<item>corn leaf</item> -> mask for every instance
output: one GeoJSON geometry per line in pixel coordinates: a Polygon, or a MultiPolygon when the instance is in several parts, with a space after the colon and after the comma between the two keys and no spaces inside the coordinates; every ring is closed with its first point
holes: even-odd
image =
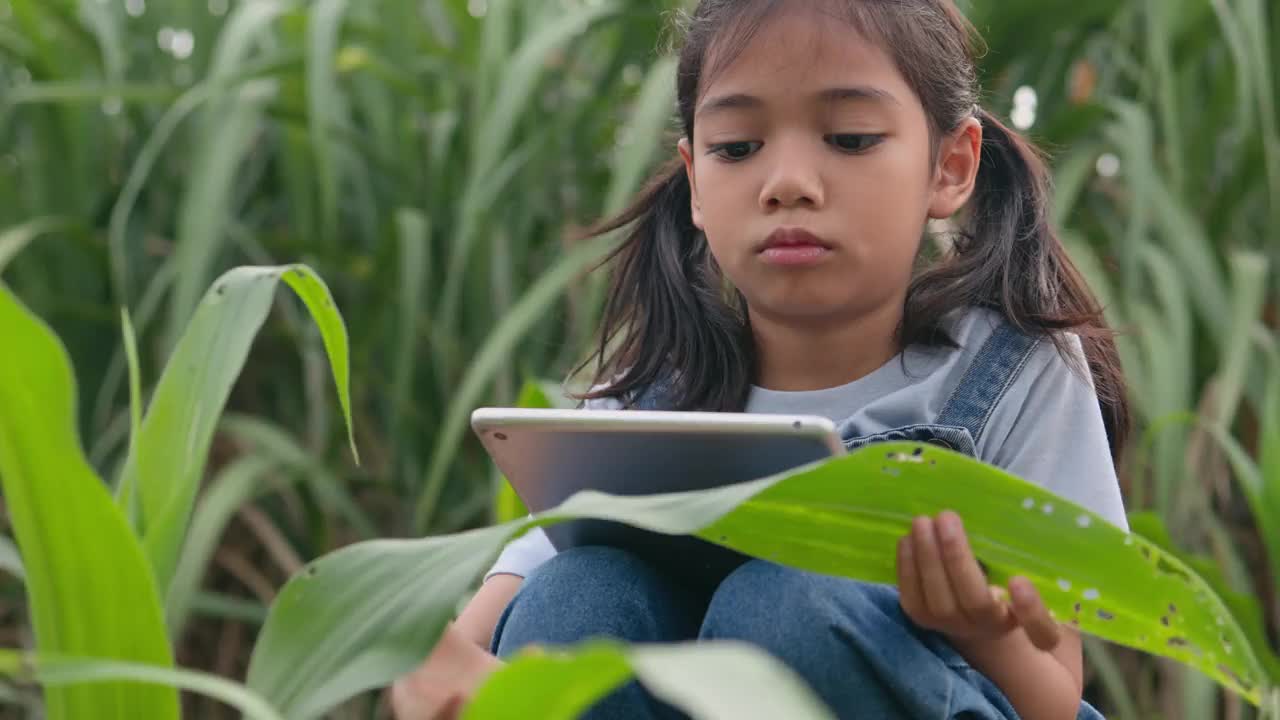
{"type": "MultiPolygon", "coordinates": [[[[0,649],[0,675],[18,682],[37,682],[48,687],[60,688],[70,686],[94,687],[103,683],[125,681],[145,684],[167,690],[171,687],[190,691],[219,700],[237,709],[249,720],[283,720],[282,716],[263,700],[234,681],[204,673],[147,664],[110,660],[35,655],[0,649]]],[[[83,716],[96,718],[107,717],[99,712],[83,716]]],[[[118,716],[139,718],[153,716],[138,714],[118,716]]]]}
{"type": "MultiPolygon", "coordinates": [[[[105,658],[171,667],[173,662],[167,642],[158,594],[146,557],[118,506],[86,461],[77,435],[76,388],[68,354],[51,330],[28,310],[5,288],[0,285],[0,334],[8,347],[21,348],[0,362],[0,481],[25,571],[28,606],[39,652],[105,658]]],[[[47,716],[52,720],[87,718],[178,718],[177,694],[172,688],[115,681],[100,684],[48,687],[45,692],[47,716]]]]}
{"type": "Polygon", "coordinates": [[[987,565],[993,582],[1002,583],[1016,573],[1033,581],[1055,617],[1090,634],[1187,664],[1257,705],[1271,680],[1239,624],[1210,586],[1184,563],[1139,536],[1128,534],[1088,511],[995,468],[955,453],[906,442],[871,446],[856,453],[771,478],[699,492],[626,498],[585,491],[531,521],[519,521],[452,536],[358,544],[319,559],[287,584],[272,609],[252,658],[248,684],[288,713],[309,717],[362,690],[383,685],[420,662],[465,593],[509,539],[535,525],[585,517],[614,520],[665,534],[690,534],[756,556],[799,568],[875,582],[894,582],[895,544],[915,516],[953,509],[965,519],[975,553],[987,565]]]}
{"type": "Polygon", "coordinates": [[[347,334],[344,322],[322,280],[304,265],[272,267],[241,267],[227,273],[215,283],[198,307],[169,361],[155,391],[125,469],[123,485],[135,484],[138,492],[141,533],[163,594],[168,592],[214,432],[233,385],[245,363],[251,343],[266,319],[279,282],[283,279],[304,302],[319,327],[329,359],[351,441],[347,334]]]}

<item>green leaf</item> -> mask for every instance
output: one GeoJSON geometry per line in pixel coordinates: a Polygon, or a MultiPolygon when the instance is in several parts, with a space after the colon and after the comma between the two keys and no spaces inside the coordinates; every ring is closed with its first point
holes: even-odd
{"type": "Polygon", "coordinates": [[[257,80],[245,84],[217,107],[208,107],[200,135],[202,142],[195,148],[189,182],[184,191],[179,211],[175,252],[169,261],[177,266],[170,304],[166,342],[172,345],[191,318],[202,289],[207,286],[224,240],[235,193],[240,189],[242,164],[259,132],[265,107],[277,93],[275,80],[257,80]]]}
{"type": "Polygon", "coordinates": [[[312,718],[357,693],[384,685],[421,662],[454,613],[457,601],[467,592],[501,547],[520,527],[514,523],[450,536],[417,540],[376,540],[353,545],[315,560],[287,584],[276,598],[253,651],[247,678],[248,686],[270,700],[289,717],[312,718]]]}
{"type": "Polygon", "coordinates": [[[150,102],[170,100],[175,92],[171,88],[163,85],[105,85],[97,83],[71,82],[49,82],[47,83],[34,83],[14,89],[6,101],[14,105],[56,103],[99,103],[104,100],[111,99],[134,102],[150,102]]]}
{"type": "Polygon", "coordinates": [[[1231,274],[1231,315],[1221,320],[1228,325],[1228,331],[1221,346],[1214,400],[1216,412],[1215,420],[1225,427],[1230,427],[1235,418],[1250,363],[1253,330],[1258,324],[1267,296],[1268,258],[1259,252],[1235,251],[1229,255],[1231,274]]]}
{"type": "Polygon", "coordinates": [[[626,646],[592,643],[578,649],[551,648],[525,652],[488,678],[464,712],[463,720],[502,720],[533,717],[549,720],[574,720],[600,699],[634,676],[649,692],[697,720],[724,718],[770,720],[777,718],[822,720],[834,717],[812,690],[784,664],[752,645],[733,641],[626,646]]]}
{"type": "Polygon", "coordinates": [[[397,337],[395,347],[395,360],[392,378],[390,434],[399,439],[401,423],[407,411],[416,401],[413,382],[414,360],[421,320],[429,310],[424,305],[426,279],[431,277],[431,263],[430,244],[432,228],[429,218],[419,210],[408,208],[399,208],[394,215],[397,232],[399,277],[397,337]]]}
{"type": "Polygon", "coordinates": [[[320,192],[321,222],[319,227],[322,243],[327,244],[338,224],[338,194],[340,177],[335,157],[334,144],[331,138],[334,131],[347,125],[344,99],[338,87],[335,64],[342,23],[347,10],[347,0],[319,0],[312,7],[308,17],[307,39],[308,51],[306,68],[308,116],[311,142],[320,192]]]}
{"type": "Polygon", "coordinates": [[[175,348],[154,393],[124,472],[124,483],[136,483],[141,513],[141,531],[162,592],[167,594],[214,432],[232,387],[244,366],[252,341],[264,323],[281,278],[300,296],[320,329],[350,434],[348,340],[344,322],[322,280],[307,266],[293,265],[274,267],[240,267],[225,274],[211,287],[175,348]]]}
{"type": "MultiPolygon", "coordinates": [[[[132,685],[144,684],[159,689],[179,688],[219,700],[235,708],[252,720],[284,720],[266,701],[235,682],[210,674],[159,666],[110,660],[29,655],[0,649],[0,675],[22,682],[38,682],[48,687],[94,687],[106,682],[128,681],[132,685]]],[[[101,709],[81,717],[106,718],[101,709]]],[[[156,717],[139,713],[116,716],[118,717],[143,718],[156,717]]]]}
{"type": "Polygon", "coordinates": [[[193,515],[180,560],[171,581],[166,602],[166,616],[170,636],[176,641],[181,638],[191,608],[212,558],[222,539],[224,531],[237,510],[264,490],[266,475],[277,467],[275,461],[255,454],[250,454],[236,459],[218,473],[201,499],[193,515]]]}
{"type": "Polygon", "coordinates": [[[1264,612],[1257,597],[1233,590],[1212,558],[1187,552],[1175,545],[1159,515],[1151,512],[1138,512],[1129,514],[1129,521],[1134,532],[1138,532],[1163,550],[1177,557],[1195,571],[1225,603],[1247,637],[1252,648],[1267,672],[1273,685],[1280,676],[1280,660],[1270,646],[1265,626],[1264,612]]]}
{"type": "MultiPolygon", "coordinates": [[[[55,334],[0,285],[0,337],[23,351],[8,354],[0,366],[0,482],[25,568],[28,606],[40,653],[111,658],[167,667],[172,665],[157,592],[146,557],[104,484],[86,463],[76,430],[76,390],[69,358],[55,334]]],[[[171,688],[112,682],[93,686],[52,687],[46,690],[47,715],[53,720],[85,718],[177,718],[177,693],[171,688]]]]}
{"type": "Polygon", "coordinates": [[[746,553],[799,568],[876,582],[894,582],[895,545],[916,516],[953,509],[965,519],[972,546],[998,584],[1017,574],[1031,579],[1056,617],[1096,636],[1189,664],[1256,704],[1269,680],[1242,629],[1207,583],[1180,561],[1139,536],[1127,534],[1091,512],[974,459],[929,446],[893,443],[871,446],[856,453],[771,478],[699,492],[626,498],[585,491],[529,522],[515,522],[453,536],[356,544],[320,559],[288,583],[278,597],[253,655],[249,684],[291,714],[311,716],[362,690],[383,685],[420,662],[466,592],[509,539],[533,526],[574,518],[611,519],[666,534],[692,534],[746,553]]]}
{"type": "MultiPolygon", "coordinates": [[[[123,342],[128,371],[130,397],[129,410],[130,424],[129,428],[130,454],[134,452],[133,445],[141,435],[141,429],[143,406],[140,363],[138,355],[135,332],[127,308],[121,308],[123,342]]],[[[121,483],[117,494],[118,500],[131,525],[137,525],[137,498],[134,475],[126,475],[121,483]]]]}
{"type": "Polygon", "coordinates": [[[1137,535],[1128,534],[1085,509],[993,467],[961,455],[929,448],[890,443],[837,459],[783,481],[766,479],[763,490],[697,534],[707,539],[754,555],[816,572],[855,576],[868,581],[894,583],[896,541],[907,532],[912,517],[952,509],[964,518],[975,554],[987,565],[993,583],[1003,583],[1016,573],[1033,581],[1053,616],[1087,633],[1190,665],[1256,704],[1269,680],[1237,622],[1207,583],[1179,561],[1137,535]]]}
{"type": "Polygon", "coordinates": [[[633,673],[622,648],[611,645],[599,644],[568,651],[553,648],[546,652],[526,651],[495,672],[478,691],[463,713],[463,720],[520,720],[531,716],[543,720],[575,720],[600,699],[632,677],[633,673]]]}

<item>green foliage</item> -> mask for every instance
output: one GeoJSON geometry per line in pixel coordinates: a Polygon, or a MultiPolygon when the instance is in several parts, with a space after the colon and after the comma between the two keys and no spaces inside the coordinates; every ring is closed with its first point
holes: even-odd
{"type": "MultiPolygon", "coordinates": [[[[268,319],[238,389],[214,403],[237,411],[222,424],[202,421],[177,483],[146,492],[169,508],[164,530],[139,492],[122,515],[153,535],[149,548],[175,569],[162,600],[170,638],[180,638],[194,606],[246,618],[245,607],[201,591],[208,562],[240,505],[262,508],[300,557],[317,558],[342,543],[382,535],[448,533],[483,522],[495,508],[494,472],[465,427],[472,407],[517,402],[522,378],[563,378],[589,346],[603,296],[603,273],[584,274],[611,246],[574,241],[583,224],[622,207],[654,164],[670,153],[673,60],[655,55],[664,12],[685,2],[535,3],[489,0],[482,18],[468,0],[117,2],[0,0],[0,270],[18,297],[56,330],[74,359],[84,409],[66,422],[87,440],[87,476],[119,479],[140,438],[144,400],[161,392],[148,378],[170,357],[212,280],[231,266],[305,261],[328,280],[349,321],[350,400],[334,415],[326,363],[337,352],[292,303],[268,319]],[[206,459],[206,437],[225,440],[232,457],[206,459]],[[351,421],[360,423],[364,466],[353,462],[351,421]],[[132,322],[136,343],[118,342],[122,308],[132,322]],[[189,517],[193,528],[185,545],[173,542],[189,517]]],[[[982,64],[987,107],[1008,116],[1019,87],[1036,91],[1034,138],[1054,154],[1057,218],[1073,256],[1102,296],[1119,339],[1139,428],[1120,468],[1130,509],[1153,512],[1238,615],[1264,664],[1265,631],[1277,628],[1280,539],[1280,362],[1276,360],[1280,265],[1279,5],[1261,0],[1092,0],[1029,2],[962,1],[988,44],[982,64]],[[1255,599],[1257,624],[1240,615],[1231,595],[1255,599]]],[[[1105,704],[1134,714],[1198,720],[1218,712],[1214,689],[1198,677],[1091,643],[1093,689],[1105,704]]]]}
{"type": "MultiPolygon", "coordinates": [[[[0,285],[0,332],[22,349],[0,369],[0,477],[17,540],[41,662],[56,657],[127,661],[134,663],[89,666],[86,675],[51,674],[57,681],[45,683],[49,717],[178,717],[177,697],[170,685],[184,686],[184,675],[168,670],[173,663],[161,606],[187,535],[188,519],[207,456],[212,432],[282,278],[315,315],[331,359],[343,409],[350,407],[346,397],[348,352],[345,326],[323,282],[308,267],[300,266],[234,269],[215,284],[196,311],[152,397],[145,420],[133,422],[132,456],[124,472],[118,505],[85,460],[76,429],[76,394],[71,365],[57,336],[0,285]],[[125,511],[137,507],[139,520],[131,526],[125,511]],[[97,680],[99,684],[70,684],[68,679],[97,680]],[[120,682],[148,678],[159,685],[120,682]]],[[[190,581],[182,583],[175,609],[180,620],[192,589],[190,581]]],[[[125,315],[125,338],[132,357],[132,329],[125,315]]],[[[195,537],[208,552],[205,531],[195,537]]]]}
{"type": "Polygon", "coordinates": [[[314,562],[282,590],[255,650],[249,685],[289,713],[309,717],[366,688],[383,686],[415,665],[451,617],[456,603],[509,539],[536,525],[582,517],[609,519],[667,534],[694,534],[706,540],[793,567],[876,582],[894,582],[895,542],[908,532],[912,518],[952,508],[964,517],[975,554],[988,566],[992,582],[1001,584],[1015,573],[1031,579],[1055,617],[1093,635],[1190,665],[1257,705],[1274,681],[1256,653],[1270,653],[1250,639],[1208,584],[1176,557],[1137,535],[1129,535],[1090,512],[1022,480],[960,454],[910,443],[886,443],[778,476],[706,491],[629,498],[585,491],[531,521],[516,521],[459,535],[410,541],[378,541],[349,547],[314,562]],[[1046,547],[1045,533],[1058,540],[1046,547]]]}

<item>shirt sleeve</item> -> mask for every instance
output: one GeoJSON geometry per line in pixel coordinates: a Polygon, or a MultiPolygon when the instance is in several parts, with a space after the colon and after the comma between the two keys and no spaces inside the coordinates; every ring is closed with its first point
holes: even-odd
{"type": "Polygon", "coordinates": [[[495,575],[506,574],[525,578],[536,568],[558,553],[543,530],[539,527],[508,543],[494,564],[485,575],[484,580],[486,581],[495,575]]]}
{"type": "MultiPolygon", "coordinates": [[[[525,578],[540,565],[555,556],[557,552],[542,528],[535,528],[524,535],[508,543],[493,565],[485,575],[484,582],[495,575],[506,574],[525,578]]],[[[614,398],[606,397],[584,401],[583,410],[613,410],[622,408],[621,402],[614,398]]]]}
{"type": "MultiPolygon", "coordinates": [[[[1127,531],[1128,525],[1119,485],[1097,396],[1087,371],[1078,372],[1066,362],[1054,344],[1046,340],[1039,343],[1026,365],[994,410],[977,449],[981,459],[1093,511],[1111,523],[1127,531]]],[[[1087,369],[1078,335],[1066,335],[1066,349],[1074,356],[1072,364],[1087,369]]]]}

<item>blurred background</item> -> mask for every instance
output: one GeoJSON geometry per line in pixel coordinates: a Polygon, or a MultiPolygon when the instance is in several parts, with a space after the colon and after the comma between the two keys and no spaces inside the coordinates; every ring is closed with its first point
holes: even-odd
{"type": "MultiPolygon", "coordinates": [[[[674,69],[664,32],[674,0],[0,0],[0,263],[6,283],[62,336],[78,369],[82,442],[98,472],[114,481],[126,450],[130,414],[120,308],[128,308],[138,335],[144,388],[154,384],[171,345],[212,279],[233,265],[307,262],[331,285],[351,335],[353,412],[362,465],[351,459],[319,335],[287,292],[256,343],[218,436],[179,578],[190,590],[178,641],[178,663],[241,679],[255,635],[276,589],[306,561],[355,540],[453,532],[494,520],[496,478],[466,423],[477,404],[513,404],[526,379],[558,383],[589,348],[602,299],[602,275],[586,273],[606,246],[573,240],[580,227],[621,207],[673,148],[674,69]]],[[[1055,167],[1057,223],[1118,327],[1138,425],[1120,472],[1136,530],[1166,538],[1218,580],[1258,631],[1274,636],[1280,609],[1280,155],[1276,104],[1280,7],[1271,0],[973,0],[961,3],[990,45],[982,61],[987,106],[1041,143],[1055,167]]],[[[1087,695],[1114,718],[1236,718],[1254,715],[1190,670],[1090,641],[1087,695]]],[[[27,645],[21,573],[10,542],[0,547],[0,645],[27,645]]],[[[12,688],[0,694],[12,717],[34,712],[37,698],[12,688]]],[[[376,717],[385,713],[373,696],[350,703],[336,717],[376,717]]],[[[189,717],[223,717],[221,708],[188,698],[189,717]]],[[[0,337],[0,363],[14,349],[0,337]]]]}

